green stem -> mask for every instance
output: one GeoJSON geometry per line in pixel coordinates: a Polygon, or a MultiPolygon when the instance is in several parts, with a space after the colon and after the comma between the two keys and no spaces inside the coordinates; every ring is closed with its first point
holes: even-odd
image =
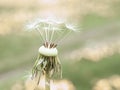
{"type": "Polygon", "coordinates": [[[45,77],[45,90],[50,90],[50,78],[48,74],[46,72],[45,77]]]}

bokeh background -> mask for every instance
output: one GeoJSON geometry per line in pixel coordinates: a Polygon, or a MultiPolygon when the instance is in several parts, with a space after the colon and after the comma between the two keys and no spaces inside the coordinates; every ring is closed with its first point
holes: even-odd
{"type": "Polygon", "coordinates": [[[81,32],[71,33],[68,38],[63,40],[58,47],[59,51],[59,56],[61,60],[63,68],[63,85],[68,81],[71,83],[66,85],[71,88],[62,90],[73,90],[70,85],[78,90],[120,90],[120,0],[0,0],[0,90],[23,90],[24,82],[27,78],[29,74],[34,63],[38,53],[38,48],[43,44],[40,40],[39,34],[36,32],[27,32],[24,27],[27,23],[35,18],[58,17],[56,18],[64,19],[73,24],[81,28],[81,32]]]}

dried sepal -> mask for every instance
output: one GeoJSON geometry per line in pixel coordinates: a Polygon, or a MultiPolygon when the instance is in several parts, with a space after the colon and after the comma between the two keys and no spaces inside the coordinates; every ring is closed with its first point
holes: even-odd
{"type": "Polygon", "coordinates": [[[37,79],[37,84],[39,84],[41,75],[43,75],[47,74],[50,79],[59,78],[63,77],[62,76],[62,72],[61,65],[59,58],[56,56],[49,56],[51,57],[47,56],[46,56],[39,54],[37,59],[33,67],[32,72],[32,79],[38,78],[37,79]]]}

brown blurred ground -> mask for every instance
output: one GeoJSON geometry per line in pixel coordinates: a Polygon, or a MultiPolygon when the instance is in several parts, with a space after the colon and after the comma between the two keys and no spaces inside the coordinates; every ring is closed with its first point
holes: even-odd
{"type": "Polygon", "coordinates": [[[54,16],[59,18],[63,18],[68,20],[72,22],[81,22],[83,17],[88,14],[90,13],[94,13],[104,17],[113,17],[116,15],[114,10],[112,9],[112,5],[119,2],[119,0],[65,0],[45,0],[0,0],[0,34],[4,34],[9,32],[12,31],[16,32],[17,31],[21,31],[26,23],[27,22],[34,18],[41,17],[46,17],[50,16],[50,17],[54,16]]]}

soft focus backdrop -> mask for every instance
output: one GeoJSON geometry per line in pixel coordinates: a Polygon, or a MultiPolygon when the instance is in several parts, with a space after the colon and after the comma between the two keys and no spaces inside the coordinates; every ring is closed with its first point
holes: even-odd
{"type": "Polygon", "coordinates": [[[29,32],[25,31],[25,25],[32,20],[36,18],[56,17],[64,20],[64,19],[68,22],[73,24],[81,28],[81,32],[71,33],[68,38],[62,41],[58,47],[59,51],[59,55],[62,62],[63,70],[63,79],[65,80],[59,82],[58,85],[62,86],[60,82],[63,84],[63,90],[73,90],[74,87],[77,90],[120,90],[120,45],[120,0],[0,0],[0,90],[23,90],[25,80],[26,80],[29,75],[38,53],[38,49],[42,43],[40,40],[39,34],[36,32],[29,32]],[[71,89],[64,89],[68,86],[71,89]]]}

